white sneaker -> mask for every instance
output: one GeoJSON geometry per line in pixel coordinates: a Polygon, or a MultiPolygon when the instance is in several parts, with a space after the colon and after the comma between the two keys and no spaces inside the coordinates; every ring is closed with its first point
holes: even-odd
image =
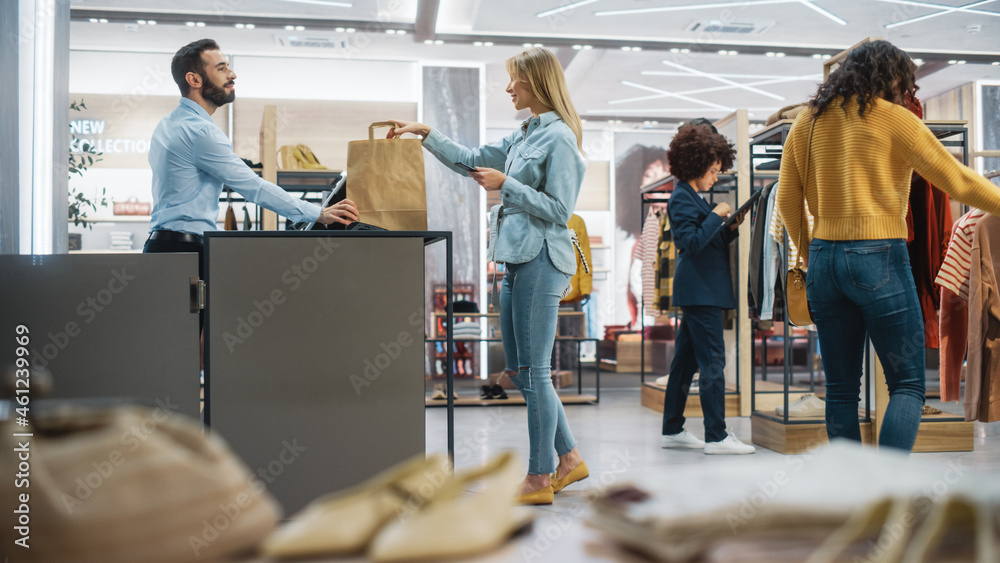
{"type": "Polygon", "coordinates": [[[683,429],[680,433],[672,435],[662,435],[662,448],[685,449],[701,449],[705,448],[705,442],[683,429]]]}
{"type": "Polygon", "coordinates": [[[734,455],[751,454],[756,451],[754,446],[743,443],[730,431],[724,440],[717,442],[709,442],[704,444],[704,453],[710,455],[734,455]]]}
{"type": "Polygon", "coordinates": [[[656,378],[656,379],[654,383],[656,386],[662,387],[666,387],[668,383],[669,378],[669,374],[656,378]]]}
{"type": "MultiPolygon", "coordinates": [[[[806,394],[789,404],[789,417],[825,417],[825,401],[812,394],[806,394]]],[[[775,411],[778,416],[783,416],[784,412],[784,405],[776,407],[775,411]]]]}

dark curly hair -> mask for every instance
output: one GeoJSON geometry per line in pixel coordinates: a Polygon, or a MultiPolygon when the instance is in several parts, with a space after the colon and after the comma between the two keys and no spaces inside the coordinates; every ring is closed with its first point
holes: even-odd
{"type": "Polygon", "coordinates": [[[676,178],[686,182],[700,177],[707,173],[715,162],[721,162],[721,170],[727,170],[732,167],[735,155],[734,145],[724,136],[714,131],[710,125],[701,125],[689,123],[679,128],[677,133],[673,138],[666,153],[671,172],[676,178]]]}
{"type": "Polygon", "coordinates": [[[851,51],[837,69],[833,71],[809,101],[809,107],[816,110],[814,117],[818,118],[836,99],[841,98],[840,106],[847,113],[847,105],[853,98],[859,105],[858,114],[862,117],[873,104],[873,98],[880,97],[901,105],[907,97],[913,97],[918,88],[915,83],[915,64],[906,53],[887,41],[878,40],[862,45],[851,51]]]}

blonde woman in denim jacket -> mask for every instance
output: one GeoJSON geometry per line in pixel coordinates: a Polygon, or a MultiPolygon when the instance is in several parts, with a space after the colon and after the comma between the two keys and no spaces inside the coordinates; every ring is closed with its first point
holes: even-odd
{"type": "Polygon", "coordinates": [[[457,144],[423,123],[396,121],[388,136],[412,133],[424,137],[423,146],[449,168],[472,177],[487,191],[500,191],[502,206],[491,213],[491,259],[507,265],[500,296],[500,319],[507,374],[522,393],[528,406],[529,461],[527,474],[519,489],[521,504],[550,504],[556,491],[589,475],[587,467],[577,450],[562,406],[551,381],[551,356],[555,338],[559,300],[577,266],[567,224],[575,207],[585,168],[581,153],[582,141],[581,122],[570,99],[561,66],[550,50],[531,48],[505,62],[511,79],[506,89],[516,110],[529,109],[532,115],[519,128],[500,141],[474,150],[457,144]],[[468,173],[454,163],[462,163],[476,170],[468,173]]]}

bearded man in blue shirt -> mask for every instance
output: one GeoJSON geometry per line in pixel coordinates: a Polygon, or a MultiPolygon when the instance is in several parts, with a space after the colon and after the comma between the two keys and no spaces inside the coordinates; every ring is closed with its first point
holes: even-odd
{"type": "Polygon", "coordinates": [[[211,119],[216,109],[235,100],[235,75],[215,40],[202,39],[184,46],[173,56],[171,73],[182,94],[179,106],[161,120],[152,136],[148,158],[153,174],[152,188],[153,200],[150,235],[144,246],[143,253],[199,252],[199,273],[203,275],[203,232],[218,229],[219,199],[224,185],[242,195],[245,199],[298,222],[340,223],[347,224],[359,218],[355,203],[347,199],[325,208],[293,197],[280,187],[259,177],[234,153],[232,143],[211,119]]]}

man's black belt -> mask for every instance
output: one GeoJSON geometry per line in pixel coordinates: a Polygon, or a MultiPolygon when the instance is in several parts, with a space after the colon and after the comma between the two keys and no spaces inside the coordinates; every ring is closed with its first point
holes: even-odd
{"type": "Polygon", "coordinates": [[[193,243],[203,245],[204,241],[203,236],[189,233],[166,230],[155,230],[150,233],[149,239],[152,240],[174,242],[193,243]]]}

